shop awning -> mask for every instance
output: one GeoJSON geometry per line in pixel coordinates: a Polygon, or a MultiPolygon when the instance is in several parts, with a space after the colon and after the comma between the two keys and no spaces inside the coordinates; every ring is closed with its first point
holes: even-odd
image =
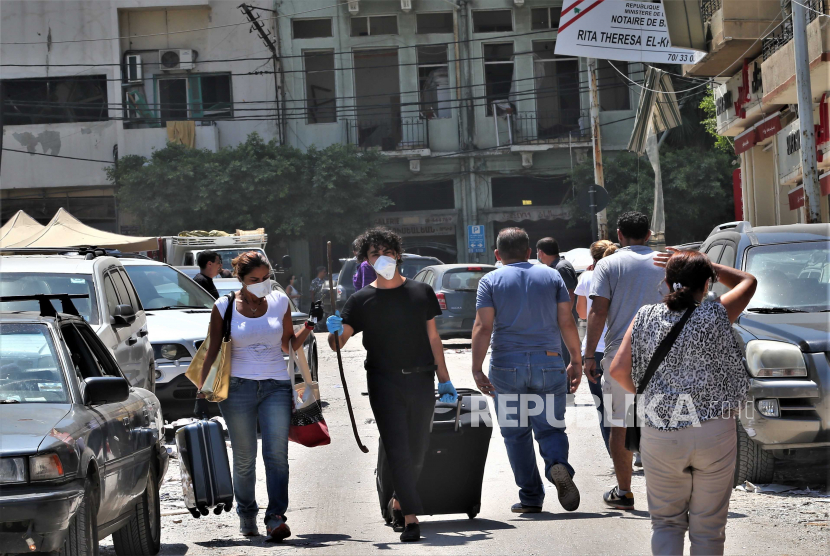
{"type": "Polygon", "coordinates": [[[646,138],[649,131],[649,126],[653,127],[654,133],[667,130],[680,125],[682,120],[679,107],[669,74],[649,65],[644,81],[631,138],[628,146],[628,150],[642,155],[645,151],[646,138]]]}
{"type": "Polygon", "coordinates": [[[45,227],[23,211],[19,209],[0,229],[0,246],[6,246],[26,239],[43,230],[45,227]]]}
{"type": "Polygon", "coordinates": [[[137,237],[121,235],[99,230],[83,224],[64,209],[60,208],[51,221],[44,227],[28,237],[14,243],[0,241],[0,247],[9,248],[70,248],[88,246],[116,249],[127,251],[141,251],[155,249],[159,246],[155,237],[137,237]]]}

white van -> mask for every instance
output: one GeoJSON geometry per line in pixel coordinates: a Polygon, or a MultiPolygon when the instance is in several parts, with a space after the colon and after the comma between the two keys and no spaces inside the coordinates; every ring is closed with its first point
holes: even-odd
{"type": "MultiPolygon", "coordinates": [[[[67,293],[72,294],[87,294],[88,298],[72,299],[80,314],[92,327],[105,345],[110,349],[123,372],[133,386],[155,391],[155,364],[144,309],[129,277],[119,260],[115,257],[68,253],[64,254],[22,254],[0,257],[0,296],[67,293]]],[[[39,311],[38,301],[0,302],[0,311],[8,312],[23,311],[39,311]]],[[[60,301],[52,301],[57,311],[63,311],[60,301]]]]}

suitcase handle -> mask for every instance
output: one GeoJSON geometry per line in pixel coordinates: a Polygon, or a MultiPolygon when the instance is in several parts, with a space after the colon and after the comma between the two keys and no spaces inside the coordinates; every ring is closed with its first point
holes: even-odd
{"type": "MultiPolygon", "coordinates": [[[[462,405],[462,401],[463,395],[459,394],[455,403],[449,402],[444,402],[436,401],[435,406],[437,408],[455,408],[456,412],[454,424],[454,432],[457,432],[459,430],[460,422],[460,416],[462,405]]],[[[434,418],[430,423],[430,434],[432,431],[434,422],[434,418]]]]}

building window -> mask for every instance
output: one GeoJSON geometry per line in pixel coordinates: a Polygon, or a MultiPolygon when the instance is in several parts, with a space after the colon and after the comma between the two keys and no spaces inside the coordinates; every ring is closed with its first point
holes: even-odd
{"type": "Polygon", "coordinates": [[[384,49],[360,50],[354,52],[354,66],[355,100],[357,121],[350,125],[350,140],[361,147],[380,147],[383,151],[395,150],[403,137],[402,133],[399,64],[397,47],[384,49]]]}
{"type": "Polygon", "coordinates": [[[552,7],[548,8],[537,8],[531,10],[531,30],[537,30],[551,29],[555,30],[558,28],[561,11],[561,7],[552,7]]]}
{"type": "Polygon", "coordinates": [[[394,15],[384,16],[351,17],[351,37],[387,35],[398,35],[397,16],[394,15]]]}
{"type": "Polygon", "coordinates": [[[420,13],[416,14],[416,34],[453,33],[454,29],[452,12],[437,12],[435,13],[420,13]]]}
{"type": "Polygon", "coordinates": [[[107,79],[105,75],[87,76],[21,79],[3,80],[4,125],[50,124],[57,123],[103,121],[108,120],[107,79]]]}
{"type": "Polygon", "coordinates": [[[628,83],[619,72],[625,75],[629,75],[629,69],[628,62],[618,61],[613,62],[616,69],[606,60],[598,60],[597,73],[597,84],[599,92],[599,97],[600,109],[603,111],[611,111],[630,110],[630,97],[628,83]]]}
{"type": "Polygon", "coordinates": [[[331,18],[318,18],[314,19],[292,19],[293,38],[298,39],[304,39],[332,37],[332,29],[331,18]]]}
{"type": "Polygon", "coordinates": [[[579,69],[578,58],[554,55],[555,41],[533,41],[534,72],[536,95],[536,131],[538,139],[555,137],[579,128],[580,104],[579,69]]]}
{"type": "Polygon", "coordinates": [[[486,103],[486,115],[492,115],[493,103],[508,103],[512,85],[514,67],[513,56],[513,43],[483,44],[484,58],[484,68],[486,103]]]}
{"type": "Polygon", "coordinates": [[[475,33],[513,32],[512,10],[473,10],[473,29],[475,33]]]}
{"type": "Polygon", "coordinates": [[[334,55],[333,51],[320,51],[316,52],[303,52],[306,77],[306,88],[305,92],[307,108],[307,120],[308,124],[323,123],[332,123],[337,121],[336,93],[335,86],[334,55]]]}
{"type": "Polygon", "coordinates": [[[417,57],[419,80],[419,86],[422,116],[428,119],[439,118],[451,118],[451,93],[448,74],[449,65],[446,45],[417,46],[417,57]]]}
{"type": "Polygon", "coordinates": [[[232,91],[230,74],[197,74],[184,77],[165,77],[157,79],[159,114],[162,124],[169,120],[210,119],[229,118],[233,116],[232,105],[232,91]]]}

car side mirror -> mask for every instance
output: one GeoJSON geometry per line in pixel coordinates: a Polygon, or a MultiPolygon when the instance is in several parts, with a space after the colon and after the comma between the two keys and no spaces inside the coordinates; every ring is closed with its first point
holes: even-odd
{"type": "Polygon", "coordinates": [[[116,306],[112,316],[112,324],[118,327],[123,327],[131,325],[136,319],[135,311],[131,305],[127,304],[121,304],[116,306]]]}
{"type": "Polygon", "coordinates": [[[83,395],[85,405],[100,405],[110,403],[117,403],[122,402],[128,399],[130,386],[126,378],[107,376],[105,377],[91,377],[84,380],[85,385],[83,395]]]}
{"type": "Polygon", "coordinates": [[[290,256],[285,254],[282,258],[282,267],[285,269],[290,269],[292,266],[292,261],[290,256]]]}

